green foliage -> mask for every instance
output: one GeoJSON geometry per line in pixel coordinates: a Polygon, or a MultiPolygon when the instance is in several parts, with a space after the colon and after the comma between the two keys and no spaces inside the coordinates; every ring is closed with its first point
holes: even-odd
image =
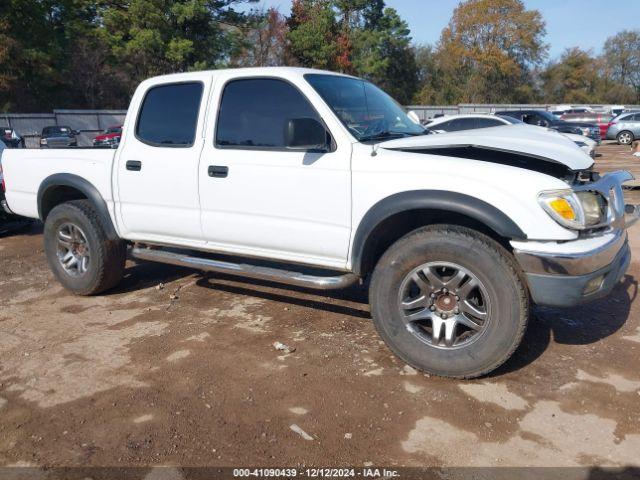
{"type": "Polygon", "coordinates": [[[571,103],[580,104],[593,102],[599,90],[600,77],[594,66],[594,60],[589,52],[577,48],[567,49],[558,61],[550,64],[542,74],[544,98],[551,102],[560,103],[571,103]]]}
{"type": "Polygon", "coordinates": [[[539,11],[526,9],[523,0],[461,0],[436,46],[412,46],[408,24],[382,0],[294,0],[288,18],[274,9],[245,11],[236,7],[258,0],[4,0],[0,15],[0,111],[46,111],[55,108],[126,108],[134,88],[144,78],[165,73],[235,66],[297,65],[338,71],[361,76],[381,86],[400,102],[433,104],[531,102],[640,104],[640,30],[623,31],[606,40],[601,57],[579,49],[568,49],[560,58],[544,65],[548,48],[544,41],[545,25],[539,11]]]}
{"type": "Polygon", "coordinates": [[[541,63],[546,55],[547,47],[543,40],[546,28],[538,10],[526,10],[521,0],[467,0],[456,7],[449,25],[443,31],[434,55],[438,76],[432,85],[423,85],[422,95],[429,95],[436,103],[525,102],[529,100],[532,69],[541,63]]]}
{"type": "Polygon", "coordinates": [[[242,47],[243,35],[242,28],[248,23],[248,16],[235,10],[235,5],[258,0],[126,0],[119,2],[108,0],[5,0],[10,4],[0,12],[0,108],[4,110],[32,111],[79,107],[122,108],[127,106],[131,93],[139,81],[152,75],[217,67],[228,64],[230,60],[242,47]]]}
{"type": "Polygon", "coordinates": [[[640,30],[635,30],[631,31],[625,30],[607,39],[604,45],[603,54],[603,75],[608,82],[614,84],[615,88],[619,91],[618,95],[631,98],[631,102],[640,103],[640,30]]]}
{"type": "Polygon", "coordinates": [[[338,50],[337,36],[338,26],[332,6],[332,2],[328,0],[294,0],[288,25],[289,29],[288,38],[291,54],[301,66],[326,69],[335,69],[337,64],[336,57],[338,50]]]}
{"type": "Polygon", "coordinates": [[[410,102],[417,87],[417,70],[414,53],[410,45],[410,31],[407,25],[392,8],[385,8],[381,15],[376,15],[375,23],[368,21],[369,27],[354,32],[354,57],[353,62],[354,70],[360,75],[380,86],[399,101],[406,104],[410,102]]]}
{"type": "Polygon", "coordinates": [[[400,101],[408,103],[417,87],[417,73],[414,55],[410,44],[411,38],[408,26],[392,8],[385,8],[384,0],[294,0],[289,21],[288,46],[293,58],[302,66],[335,70],[362,76],[381,86],[400,101]]]}

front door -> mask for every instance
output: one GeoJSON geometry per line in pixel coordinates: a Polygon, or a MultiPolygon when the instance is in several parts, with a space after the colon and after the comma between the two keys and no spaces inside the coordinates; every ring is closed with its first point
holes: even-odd
{"type": "Polygon", "coordinates": [[[345,268],[349,243],[351,218],[351,183],[350,166],[351,144],[342,137],[333,137],[334,148],[324,153],[288,150],[285,145],[285,126],[289,119],[321,117],[308,99],[315,92],[302,90],[311,86],[279,78],[250,77],[240,79],[221,76],[217,81],[213,99],[215,116],[208,127],[214,135],[206,141],[200,165],[199,177],[203,234],[211,248],[264,257],[290,260],[337,268],[345,268]]]}

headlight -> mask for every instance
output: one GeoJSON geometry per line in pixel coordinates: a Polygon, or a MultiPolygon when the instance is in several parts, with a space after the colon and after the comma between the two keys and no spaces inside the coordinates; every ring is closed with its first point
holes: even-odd
{"type": "Polygon", "coordinates": [[[47,139],[45,138],[41,138],[40,140],[40,144],[42,145],[46,145],[47,143],[47,139]]]}
{"type": "Polygon", "coordinates": [[[544,210],[557,222],[561,225],[570,229],[581,230],[599,225],[603,223],[607,220],[607,208],[606,201],[600,194],[588,191],[575,192],[568,189],[541,192],[538,197],[538,201],[544,210]]]}
{"type": "Polygon", "coordinates": [[[591,133],[591,129],[588,127],[580,127],[580,130],[583,136],[589,136],[591,133]]]}

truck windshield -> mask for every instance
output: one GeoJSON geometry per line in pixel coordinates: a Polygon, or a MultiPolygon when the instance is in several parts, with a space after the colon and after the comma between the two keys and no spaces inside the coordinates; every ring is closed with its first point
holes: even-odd
{"type": "Polygon", "coordinates": [[[340,120],[359,141],[380,140],[409,136],[423,135],[428,133],[425,128],[413,122],[407,115],[403,108],[387,94],[369,82],[356,78],[322,74],[308,74],[304,77],[335,113],[340,120]]]}

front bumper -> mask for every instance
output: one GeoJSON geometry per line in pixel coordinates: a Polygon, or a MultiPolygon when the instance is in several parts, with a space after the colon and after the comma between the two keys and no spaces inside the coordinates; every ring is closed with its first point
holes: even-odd
{"type": "MultiPolygon", "coordinates": [[[[601,238],[580,240],[569,242],[573,251],[535,251],[518,248],[514,249],[515,257],[524,271],[533,301],[540,305],[559,307],[568,307],[587,302],[607,295],[624,275],[629,267],[631,255],[625,230],[616,230],[601,238]]],[[[559,249],[563,249],[563,244],[558,244],[559,249]]]]}
{"type": "Polygon", "coordinates": [[[634,178],[627,172],[613,172],[602,177],[597,181],[573,188],[577,190],[592,190],[600,192],[607,200],[610,206],[609,228],[604,232],[570,241],[560,242],[511,241],[515,257],[524,272],[533,301],[540,305],[559,307],[568,307],[589,301],[607,295],[626,272],[632,259],[628,243],[626,229],[640,219],[640,208],[624,204],[622,188],[622,183],[634,178]]]}

